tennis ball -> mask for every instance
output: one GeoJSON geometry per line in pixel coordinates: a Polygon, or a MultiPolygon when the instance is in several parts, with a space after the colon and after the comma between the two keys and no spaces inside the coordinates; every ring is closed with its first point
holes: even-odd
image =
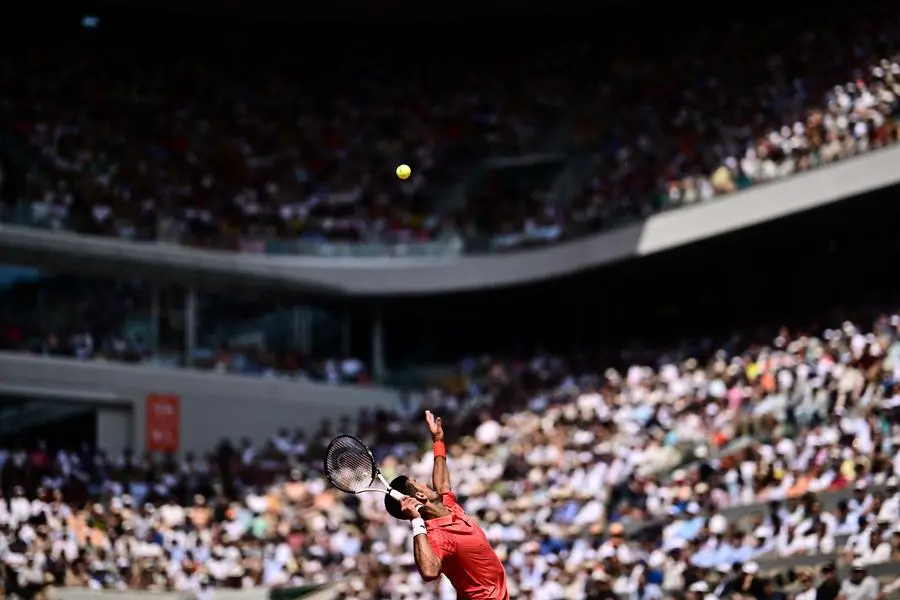
{"type": "Polygon", "coordinates": [[[396,169],[396,174],[399,179],[405,180],[409,178],[411,174],[411,168],[405,164],[400,164],[396,169]]]}

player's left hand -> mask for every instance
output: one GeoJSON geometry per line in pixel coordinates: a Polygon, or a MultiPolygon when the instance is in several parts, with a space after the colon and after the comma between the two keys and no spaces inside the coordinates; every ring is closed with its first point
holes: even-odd
{"type": "Polygon", "coordinates": [[[400,500],[401,511],[406,519],[411,520],[420,517],[420,514],[418,510],[420,503],[414,498],[407,496],[400,500]]]}
{"type": "Polygon", "coordinates": [[[440,417],[435,417],[433,413],[429,410],[425,410],[426,421],[432,436],[433,441],[443,441],[444,435],[442,425],[442,421],[440,417]]]}

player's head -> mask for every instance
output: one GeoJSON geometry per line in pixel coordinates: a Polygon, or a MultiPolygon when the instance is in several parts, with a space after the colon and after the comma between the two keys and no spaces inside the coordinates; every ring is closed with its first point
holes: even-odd
{"type": "MultiPolygon", "coordinates": [[[[423,504],[427,507],[431,504],[441,504],[441,498],[439,494],[428,486],[404,476],[399,476],[390,482],[390,487],[406,495],[414,498],[423,504]]],[[[390,515],[398,519],[405,519],[401,511],[400,503],[389,495],[385,495],[385,508],[390,515]]]]}

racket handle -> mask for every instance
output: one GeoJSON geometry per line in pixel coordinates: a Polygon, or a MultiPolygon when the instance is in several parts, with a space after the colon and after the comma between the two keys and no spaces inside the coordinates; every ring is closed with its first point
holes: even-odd
{"type": "MultiPolygon", "coordinates": [[[[394,489],[389,489],[388,492],[389,495],[396,500],[399,501],[407,497],[406,495],[394,489]]],[[[423,508],[423,504],[418,504],[417,509],[420,513],[423,508]]]]}

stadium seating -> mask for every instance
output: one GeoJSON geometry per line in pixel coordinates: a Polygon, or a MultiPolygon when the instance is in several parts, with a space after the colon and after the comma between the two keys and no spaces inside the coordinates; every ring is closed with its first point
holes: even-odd
{"type": "MultiPolygon", "coordinates": [[[[437,386],[400,413],[362,411],[356,422],[325,423],[312,435],[283,428],[258,448],[245,441],[224,442],[203,456],[107,455],[102,449],[60,447],[35,438],[26,447],[0,443],[0,596],[39,597],[48,586],[190,593],[331,585],[343,600],[450,600],[457,596],[446,582],[424,583],[416,573],[406,526],[387,517],[378,494],[349,497],[328,488],[320,473],[323,448],[337,431],[357,433],[374,451],[388,477],[403,473],[428,481],[432,465],[421,409],[430,408],[444,417],[453,484],[465,509],[479,520],[508,572],[513,600],[816,599],[811,591],[834,567],[846,600],[900,600],[900,314],[882,314],[872,323],[834,321],[817,335],[782,330],[768,344],[704,348],[704,355],[644,350],[625,369],[542,353],[525,361],[488,358],[461,361],[453,389],[437,386]],[[883,593],[871,597],[855,594],[851,580],[862,573],[883,593]]],[[[462,238],[471,250],[505,251],[548,244],[714,198],[884,147],[900,139],[900,42],[895,11],[825,14],[757,29],[722,24],[717,32],[685,31],[665,40],[666,58],[623,47],[611,65],[606,47],[572,44],[548,50],[539,43],[511,58],[461,61],[423,53],[400,70],[374,53],[316,69],[309,60],[186,54],[168,62],[151,53],[121,56],[103,51],[103,45],[0,57],[1,219],[49,229],[259,253],[323,253],[338,243],[375,254],[380,244],[426,244],[437,251],[462,238]],[[411,180],[397,181],[392,168],[403,161],[414,166],[411,180]]],[[[0,294],[0,350],[180,365],[180,306],[150,351],[146,315],[168,308],[149,305],[148,289],[125,278],[112,283],[55,275],[10,286],[0,294]]],[[[234,302],[202,304],[192,366],[259,376],[368,383],[367,366],[352,358],[264,352],[240,339],[234,302]]]]}
{"type": "MultiPolygon", "coordinates": [[[[669,596],[683,592],[703,596],[766,586],[800,593],[819,577],[818,569],[832,560],[845,580],[851,564],[868,570],[894,599],[900,550],[900,393],[893,382],[900,371],[900,316],[882,316],[868,329],[847,322],[816,336],[793,337],[785,331],[769,345],[732,353],[719,350],[707,364],[688,357],[651,366],[635,365],[624,371],[572,372],[553,356],[537,357],[521,371],[498,361],[471,364],[462,371],[469,390],[465,399],[436,390],[421,401],[445,415],[454,487],[469,512],[478,518],[508,569],[513,597],[554,600],[669,596]],[[531,391],[516,384],[521,377],[538,375],[543,386],[531,391]]],[[[323,450],[335,430],[325,427],[310,437],[280,430],[264,448],[224,445],[206,457],[189,455],[177,460],[132,456],[112,457],[77,449],[9,448],[1,453],[0,543],[13,584],[43,581],[87,587],[193,590],[203,581],[223,588],[338,583],[343,599],[452,598],[444,584],[423,584],[412,565],[407,528],[385,515],[378,496],[345,497],[329,489],[317,471],[323,450]]],[[[357,432],[373,447],[389,477],[401,471],[428,480],[431,465],[419,409],[411,407],[406,415],[362,412],[357,423],[338,423],[337,429],[357,432]]]]}
{"type": "Polygon", "coordinates": [[[501,250],[553,242],[647,216],[658,211],[699,202],[894,143],[898,137],[900,70],[894,15],[860,13],[833,29],[827,20],[757,29],[726,28],[714,34],[686,34],[666,59],[651,61],[625,53],[611,69],[602,47],[582,46],[532,50],[528,58],[466,61],[464,74],[457,63],[426,55],[399,75],[378,57],[343,62],[323,75],[299,59],[283,56],[258,70],[249,56],[240,60],[186,56],[176,61],[117,61],[101,49],[82,50],[76,63],[67,51],[9,57],[2,70],[12,95],[0,106],[4,152],[27,166],[27,178],[3,212],[6,220],[139,240],[156,239],[247,251],[328,253],[333,244],[356,243],[361,252],[377,252],[378,244],[430,244],[437,252],[464,237],[471,248],[501,250]],[[412,179],[397,181],[392,170],[400,161],[414,164],[412,179]],[[722,42],[727,37],[728,52],[701,52],[702,48],[722,42]],[[753,48],[767,46],[767,61],[759,61],[753,48]]]}

